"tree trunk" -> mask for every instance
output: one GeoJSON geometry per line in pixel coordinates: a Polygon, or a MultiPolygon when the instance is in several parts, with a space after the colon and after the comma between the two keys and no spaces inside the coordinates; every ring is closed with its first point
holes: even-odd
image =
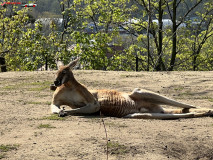
{"type": "Polygon", "coordinates": [[[196,71],[197,67],[196,60],[197,62],[197,55],[195,54],[193,58],[193,71],[196,71]]]}
{"type": "Polygon", "coordinates": [[[5,58],[4,57],[0,57],[0,60],[1,72],[7,72],[5,58]]]}
{"type": "Polygon", "coordinates": [[[45,60],[45,69],[47,72],[48,68],[48,59],[46,55],[45,60]]]}
{"type": "Polygon", "coordinates": [[[173,24],[172,29],[172,36],[173,34],[172,39],[172,53],[171,58],[170,65],[168,70],[171,71],[173,71],[174,66],[177,52],[177,47],[176,49],[177,41],[177,35],[176,33],[177,31],[176,18],[177,14],[176,16],[176,11],[177,7],[176,6],[177,0],[173,0],[173,15],[172,20],[173,24]]]}
{"type": "Polygon", "coordinates": [[[148,56],[147,63],[147,71],[149,71],[150,61],[150,44],[149,33],[151,21],[151,4],[150,0],[148,2],[148,19],[147,34],[147,55],[148,53],[147,58],[148,56]]]}
{"type": "Polygon", "coordinates": [[[194,71],[198,70],[198,66],[197,59],[200,53],[202,46],[201,44],[195,52],[194,50],[193,57],[193,71],[194,71]]]}
{"type": "Polygon", "coordinates": [[[136,71],[138,71],[138,63],[139,59],[137,55],[136,56],[136,71]]]}
{"type": "Polygon", "coordinates": [[[162,48],[163,42],[162,44],[163,40],[163,21],[162,23],[163,16],[162,1],[163,0],[160,0],[159,3],[159,17],[158,21],[159,25],[158,23],[159,27],[158,32],[159,38],[158,36],[159,41],[158,39],[159,46],[158,51],[157,64],[155,68],[158,72],[159,71],[165,70],[165,67],[163,63],[162,56],[162,48]]]}

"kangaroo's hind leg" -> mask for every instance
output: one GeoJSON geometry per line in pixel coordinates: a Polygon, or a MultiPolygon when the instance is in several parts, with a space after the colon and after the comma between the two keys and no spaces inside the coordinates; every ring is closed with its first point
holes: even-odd
{"type": "Polygon", "coordinates": [[[134,89],[132,93],[128,96],[131,98],[136,101],[143,101],[148,102],[153,104],[162,105],[167,105],[179,107],[184,108],[197,108],[191,105],[179,102],[176,101],[164,96],[158,94],[150,91],[140,89],[136,88],[137,89],[134,89]]]}

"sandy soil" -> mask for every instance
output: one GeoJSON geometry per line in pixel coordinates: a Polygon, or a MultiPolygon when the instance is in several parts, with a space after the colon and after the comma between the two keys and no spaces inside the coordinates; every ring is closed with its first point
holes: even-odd
{"type": "MultiPolygon", "coordinates": [[[[102,160],[107,159],[107,146],[104,126],[102,120],[99,116],[71,116],[64,118],[57,118],[57,116],[51,116],[49,108],[53,92],[49,90],[49,85],[54,81],[55,71],[47,72],[16,72],[0,73],[0,159],[19,160],[73,160],[84,159],[94,160],[98,159],[102,160]]],[[[147,160],[174,160],[178,159],[183,160],[213,160],[213,118],[209,117],[192,119],[166,120],[152,120],[115,118],[103,117],[108,136],[108,159],[147,160]]],[[[102,89],[106,88],[129,92],[135,88],[142,88],[154,91],[177,100],[197,106],[204,107],[213,108],[213,72],[119,72],[88,71],[74,71],[77,80],[84,84],[90,89],[102,89]]]]}

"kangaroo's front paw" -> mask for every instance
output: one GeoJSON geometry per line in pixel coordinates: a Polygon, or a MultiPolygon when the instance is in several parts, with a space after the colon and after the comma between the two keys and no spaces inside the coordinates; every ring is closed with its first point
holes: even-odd
{"type": "Polygon", "coordinates": [[[53,84],[50,85],[50,90],[55,91],[57,87],[53,84]]]}
{"type": "Polygon", "coordinates": [[[213,111],[211,110],[210,110],[204,114],[207,116],[212,117],[213,117],[213,111]]]}
{"type": "Polygon", "coordinates": [[[63,110],[62,110],[58,113],[58,117],[63,117],[67,116],[67,113],[63,110]]]}

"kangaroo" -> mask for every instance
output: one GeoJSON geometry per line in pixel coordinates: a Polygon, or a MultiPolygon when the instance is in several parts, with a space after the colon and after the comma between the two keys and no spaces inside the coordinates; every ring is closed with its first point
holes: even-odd
{"type": "Polygon", "coordinates": [[[83,85],[78,82],[75,78],[72,71],[73,67],[78,63],[78,58],[65,66],[61,65],[58,71],[56,79],[50,89],[54,91],[51,107],[51,112],[60,116],[63,116],[75,114],[90,114],[94,113],[99,112],[105,116],[121,117],[126,118],[132,118],[155,119],[168,119],[189,118],[204,117],[209,116],[213,116],[213,111],[206,109],[202,110],[196,109],[200,112],[189,112],[190,109],[195,109],[196,107],[191,105],[179,102],[153,92],[138,88],[134,89],[131,93],[119,92],[115,90],[89,90],[83,85]],[[168,105],[181,108],[183,109],[166,109],[159,105],[168,105]],[[72,108],[71,110],[65,110],[60,108],[62,105],[66,105],[72,108]]]}

